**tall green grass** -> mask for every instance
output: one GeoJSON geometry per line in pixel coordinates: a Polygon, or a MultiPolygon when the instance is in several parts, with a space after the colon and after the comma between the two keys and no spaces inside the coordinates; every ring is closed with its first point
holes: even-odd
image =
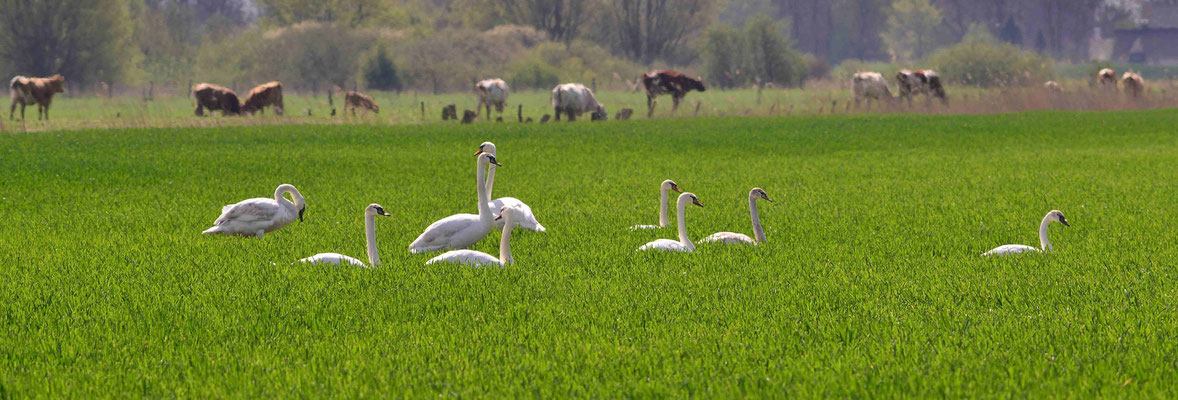
{"type": "MultiPolygon", "coordinates": [[[[92,130],[0,135],[0,394],[16,397],[778,397],[1174,397],[1178,380],[1176,235],[1178,112],[1166,111],[1103,113],[1044,112],[990,116],[881,115],[774,118],[710,118],[550,125],[264,126],[205,129],[92,130]],[[474,149],[487,139],[500,148],[496,195],[526,200],[549,232],[517,232],[512,239],[516,264],[505,269],[423,265],[433,255],[411,255],[406,247],[431,221],[474,209],[474,149]],[[690,235],[696,239],[717,231],[750,232],[746,192],[759,185],[778,201],[760,207],[769,242],[756,248],[702,244],[694,254],[637,253],[637,246],[675,231],[629,232],[626,226],[657,221],[657,185],[670,177],[707,206],[687,210],[690,235]],[[270,195],[279,183],[293,183],[308,197],[307,219],[259,239],[201,236],[225,203],[270,195]],[[371,269],[290,264],[317,252],[364,255],[362,209],[375,201],[394,215],[376,222],[383,267],[371,269]],[[1073,227],[1052,226],[1054,253],[983,259],[981,252],[1006,243],[1036,244],[1039,219],[1050,209],[1062,209],[1073,227]]],[[[473,248],[496,253],[499,237],[493,234],[473,248]]]]}

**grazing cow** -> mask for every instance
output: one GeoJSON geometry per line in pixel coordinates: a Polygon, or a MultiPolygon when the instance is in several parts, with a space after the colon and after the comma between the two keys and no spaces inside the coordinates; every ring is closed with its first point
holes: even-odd
{"type": "Polygon", "coordinates": [[[379,114],[379,108],[371,97],[356,91],[347,91],[345,95],[345,114],[349,108],[350,108],[354,117],[356,114],[356,109],[361,107],[365,112],[372,111],[379,114]]]}
{"type": "Polygon", "coordinates": [[[197,104],[195,111],[196,116],[204,116],[204,109],[211,111],[221,111],[223,116],[230,115],[237,115],[241,113],[240,101],[237,95],[231,89],[216,85],[205,83],[201,83],[192,87],[192,92],[197,104]]]}
{"type": "Polygon", "coordinates": [[[23,121],[25,117],[24,113],[26,105],[37,104],[38,108],[38,121],[44,116],[45,121],[49,119],[48,110],[54,93],[63,93],[65,78],[59,74],[48,78],[29,78],[21,76],[14,77],[10,82],[10,120],[14,119],[15,108],[19,103],[23,121]]]}
{"type": "Polygon", "coordinates": [[[685,76],[676,71],[670,70],[658,70],[645,74],[642,78],[642,82],[647,94],[648,106],[648,118],[653,114],[654,104],[654,99],[658,96],[664,94],[671,94],[673,99],[672,113],[674,113],[681,101],[689,91],[694,90],[702,92],[707,90],[701,79],[685,76]]]}
{"type": "Polygon", "coordinates": [[[485,107],[487,114],[487,118],[490,119],[492,104],[495,108],[502,115],[508,94],[508,85],[501,79],[488,79],[478,82],[475,86],[475,90],[478,97],[479,106],[478,113],[485,107]]]}
{"type": "Polygon", "coordinates": [[[563,111],[567,116],[569,121],[573,121],[584,112],[591,112],[591,120],[595,121],[608,119],[605,107],[597,101],[592,91],[588,88],[581,84],[573,83],[557,85],[552,92],[552,103],[555,113],[555,121],[560,121],[560,116],[563,111]]]}
{"type": "Polygon", "coordinates": [[[948,104],[948,100],[941,81],[938,74],[934,71],[930,70],[900,70],[896,77],[899,89],[900,98],[908,100],[910,107],[913,96],[920,94],[939,98],[943,104],[948,104]]]}
{"type": "Polygon", "coordinates": [[[1097,77],[1098,86],[1104,89],[1109,90],[1116,89],[1117,85],[1117,79],[1114,70],[1109,68],[1104,68],[1099,71],[1097,77]]]}
{"type": "Polygon", "coordinates": [[[871,100],[892,102],[894,98],[883,75],[876,72],[860,72],[853,75],[853,85],[852,89],[854,95],[855,107],[858,108],[861,101],[866,100],[867,104],[870,109],[871,100]]]}
{"type": "Polygon", "coordinates": [[[455,104],[449,104],[442,109],[442,120],[447,121],[451,119],[458,119],[457,115],[456,106],[455,104]]]}
{"type": "Polygon", "coordinates": [[[1050,93],[1062,93],[1063,89],[1061,84],[1056,81],[1046,81],[1043,86],[1044,90],[1050,93]]]}
{"type": "Polygon", "coordinates": [[[1133,99],[1140,98],[1144,92],[1144,80],[1139,74],[1131,72],[1127,72],[1123,74],[1121,82],[1126,93],[1133,99]]]}
{"type": "Polygon", "coordinates": [[[258,86],[250,91],[242,107],[242,112],[247,112],[252,115],[256,112],[260,110],[264,116],[264,108],[268,106],[273,106],[275,113],[280,116],[283,115],[284,110],[282,88],[281,82],[273,81],[258,86]]]}

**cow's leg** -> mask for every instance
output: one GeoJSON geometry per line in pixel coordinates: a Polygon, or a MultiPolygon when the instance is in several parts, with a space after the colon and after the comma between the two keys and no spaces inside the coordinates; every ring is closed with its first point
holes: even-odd
{"type": "Polygon", "coordinates": [[[20,109],[22,117],[22,122],[25,121],[26,117],[25,110],[26,106],[27,105],[22,102],[20,105],[20,109]]]}
{"type": "Polygon", "coordinates": [[[44,110],[45,120],[48,121],[49,119],[49,105],[44,106],[44,110]]]}
{"type": "Polygon", "coordinates": [[[18,103],[14,101],[10,103],[10,121],[15,119],[14,118],[14,114],[17,104],[18,103]]]}
{"type": "Polygon", "coordinates": [[[648,118],[652,118],[654,108],[653,110],[654,105],[653,98],[648,92],[647,98],[648,110],[648,118]]]}
{"type": "Polygon", "coordinates": [[[567,120],[570,122],[574,122],[579,114],[577,112],[569,111],[567,113],[566,111],[567,120]]]}
{"type": "Polygon", "coordinates": [[[677,95],[673,97],[672,116],[674,116],[676,112],[682,98],[682,96],[677,95]]]}
{"type": "Polygon", "coordinates": [[[554,116],[555,116],[554,120],[558,122],[559,120],[560,122],[560,116],[561,112],[559,107],[554,107],[554,116]]]}

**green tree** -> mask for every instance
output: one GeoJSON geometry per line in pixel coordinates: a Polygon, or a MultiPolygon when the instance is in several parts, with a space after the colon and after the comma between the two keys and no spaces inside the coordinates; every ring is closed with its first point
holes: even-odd
{"type": "Polygon", "coordinates": [[[17,74],[43,76],[59,73],[65,76],[69,84],[84,87],[103,81],[122,81],[133,67],[134,53],[131,40],[132,28],[129,16],[129,3],[124,0],[0,0],[0,62],[6,62],[8,70],[17,74]]]}
{"type": "Polygon", "coordinates": [[[519,24],[529,25],[547,33],[552,40],[568,44],[579,32],[580,27],[586,19],[586,0],[499,0],[505,10],[505,14],[511,22],[519,24]]]}
{"type": "Polygon", "coordinates": [[[402,84],[394,63],[390,57],[387,50],[384,46],[380,46],[368,61],[364,67],[363,74],[367,87],[380,90],[394,90],[399,92],[402,88],[402,84]]]}
{"type": "Polygon", "coordinates": [[[611,33],[608,39],[612,41],[615,48],[631,59],[643,64],[649,65],[655,60],[672,54],[688,37],[704,28],[710,22],[713,0],[603,0],[602,8],[605,13],[601,26],[602,30],[611,33]]]}
{"type": "Polygon", "coordinates": [[[270,26],[288,26],[302,22],[339,23],[349,27],[372,26],[395,24],[405,17],[401,8],[396,6],[401,1],[392,2],[388,0],[257,0],[264,11],[263,22],[270,26]]]}
{"type": "Polygon", "coordinates": [[[717,26],[709,29],[705,36],[705,41],[700,53],[703,59],[705,75],[710,84],[723,88],[731,88],[744,83],[744,78],[741,73],[741,67],[743,56],[742,52],[744,45],[741,33],[729,26],[717,26]]]}
{"type": "Polygon", "coordinates": [[[937,32],[943,21],[941,10],[926,0],[895,0],[888,12],[887,28],[882,34],[882,39],[889,49],[893,59],[897,61],[914,61],[922,58],[935,49],[938,44],[937,32]]]}
{"type": "Polygon", "coordinates": [[[794,49],[792,41],[785,33],[786,29],[780,22],[773,20],[767,16],[759,16],[751,20],[745,28],[746,56],[748,74],[758,78],[763,82],[773,82],[786,85],[800,85],[806,73],[805,62],[799,53],[794,49]]]}

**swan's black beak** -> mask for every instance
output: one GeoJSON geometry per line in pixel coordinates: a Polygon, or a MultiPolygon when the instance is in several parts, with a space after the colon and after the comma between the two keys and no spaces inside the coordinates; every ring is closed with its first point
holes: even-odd
{"type": "Polygon", "coordinates": [[[1060,220],[1061,223],[1067,227],[1070,227],[1070,225],[1068,221],[1061,215],[1060,220]]]}
{"type": "Polygon", "coordinates": [[[702,208],[704,207],[698,199],[693,199],[693,204],[702,208]]]}
{"type": "Polygon", "coordinates": [[[503,216],[501,212],[501,214],[493,219],[496,221],[498,221],[503,219],[503,216]]]}
{"type": "Polygon", "coordinates": [[[501,167],[503,167],[502,166],[493,155],[488,158],[490,164],[497,165],[495,166],[501,167]]]}
{"type": "Polygon", "coordinates": [[[306,208],[306,206],[305,206],[299,210],[299,214],[298,214],[300,222],[303,222],[304,218],[304,216],[303,218],[306,208]]]}
{"type": "Polygon", "coordinates": [[[774,202],[774,200],[773,200],[766,195],[763,195],[762,198],[767,201],[772,202],[774,202]]]}

